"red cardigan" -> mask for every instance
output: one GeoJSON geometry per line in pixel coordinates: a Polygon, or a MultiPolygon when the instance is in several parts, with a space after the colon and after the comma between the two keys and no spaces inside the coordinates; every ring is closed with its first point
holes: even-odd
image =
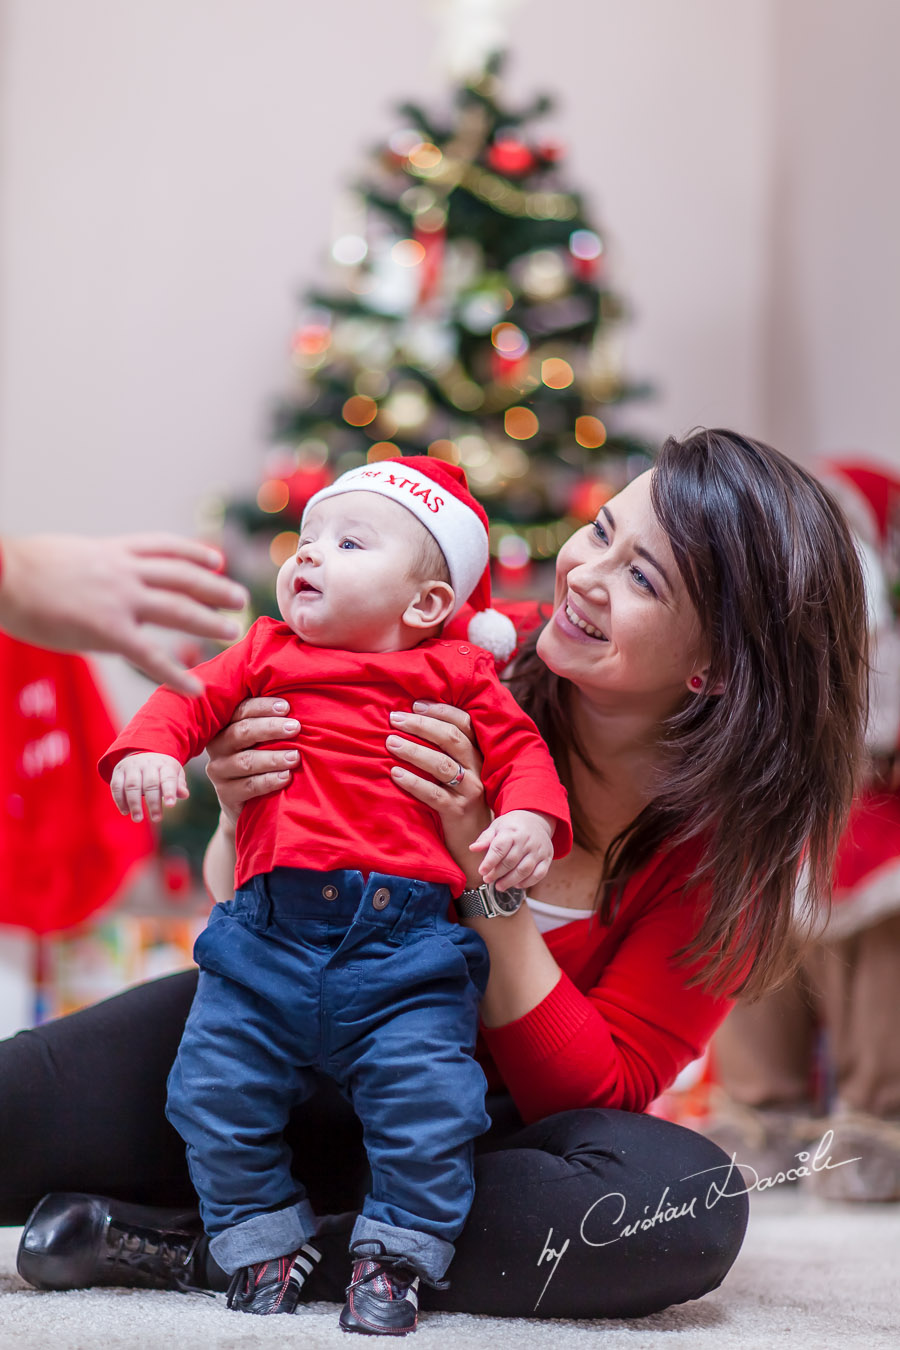
{"type": "MultiPolygon", "coordinates": [[[[699,845],[694,842],[657,853],[626,885],[618,911],[610,926],[601,926],[596,918],[577,920],[544,934],[544,941],[563,972],[554,989],[526,1015],[501,1027],[482,1028],[478,1053],[492,1088],[507,1087],[526,1123],[566,1109],[590,1106],[642,1111],[674,1080],[681,1068],[700,1055],[733,1002],[686,984],[692,969],[676,963],[674,954],[693,939],[702,920],[708,892],[704,885],[690,891],[688,886],[699,858],[699,845]]],[[[536,604],[503,606],[523,636],[541,620],[536,604]]],[[[450,638],[466,631],[464,614],[444,632],[450,638]]]]}

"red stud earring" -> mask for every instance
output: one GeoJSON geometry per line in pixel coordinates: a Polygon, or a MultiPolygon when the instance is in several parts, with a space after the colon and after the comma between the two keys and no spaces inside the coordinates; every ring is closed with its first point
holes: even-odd
{"type": "Polygon", "coordinates": [[[693,676],[690,681],[691,687],[695,690],[699,691],[703,685],[703,679],[699,676],[693,676]]]}

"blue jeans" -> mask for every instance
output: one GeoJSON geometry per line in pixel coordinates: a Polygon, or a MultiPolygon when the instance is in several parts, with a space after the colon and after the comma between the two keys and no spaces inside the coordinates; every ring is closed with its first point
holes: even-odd
{"type": "Polygon", "coordinates": [[[314,1234],[316,1220],[302,1187],[294,1178],[283,1132],[291,1109],[314,1093],[322,1073],[335,1079],[362,1121],[373,1184],[350,1240],[355,1248],[407,1256],[428,1280],[439,1280],[449,1264],[473,1198],[473,1139],[490,1127],[484,1107],[485,1078],[474,1054],[479,1002],[489,973],[486,949],[478,935],[447,920],[447,886],[373,873],[279,868],[250,882],[231,902],[216,906],[194,952],[201,976],[169,1082],[168,1117],[187,1144],[187,1159],[214,1257],[226,1271],[291,1252],[314,1234]]]}

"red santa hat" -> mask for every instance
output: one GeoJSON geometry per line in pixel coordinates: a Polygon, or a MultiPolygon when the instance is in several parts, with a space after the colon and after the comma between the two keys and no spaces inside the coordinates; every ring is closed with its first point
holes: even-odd
{"type": "Polygon", "coordinates": [[[406,507],[434,537],[445,558],[455,596],[453,615],[467,602],[476,611],[468,627],[468,638],[500,660],[507,660],[516,646],[516,633],[510,619],[491,608],[488,518],[482,506],[470,493],[463,469],[430,456],[409,456],[379,461],[352,469],[310,498],[303,513],[304,520],[312,507],[326,498],[347,492],[374,491],[406,507]]]}
{"type": "Polygon", "coordinates": [[[823,467],[823,475],[828,486],[834,489],[853,527],[872,545],[884,549],[900,523],[900,481],[882,465],[856,460],[842,461],[826,461],[823,467]]]}

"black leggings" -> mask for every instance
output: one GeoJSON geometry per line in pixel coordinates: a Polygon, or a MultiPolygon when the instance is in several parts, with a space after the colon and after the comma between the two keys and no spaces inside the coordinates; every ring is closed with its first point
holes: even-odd
{"type": "MultiPolygon", "coordinates": [[[[717,1147],[693,1131],[644,1115],[604,1109],[574,1109],[523,1127],[509,1097],[488,1098],[493,1127],[477,1144],[475,1200],[448,1274],[452,1285],[446,1293],[422,1288],[422,1304],[427,1308],[504,1316],[589,1318],[645,1316],[673,1304],[698,1298],[720,1285],[741,1247],[749,1211],[738,1173],[729,1176],[729,1160],[717,1147]]],[[[152,1205],[196,1206],[180,1139],[164,1117],[166,1081],[195,988],[196,972],[187,972],[145,985],[0,1044],[0,1224],[22,1224],[37,1201],[50,1190],[84,1191],[152,1205]]],[[[324,1079],[319,1094],[292,1119],[288,1133],[297,1173],[319,1215],[359,1209],[368,1183],[360,1123],[338,1091],[324,1079]]],[[[350,1273],[343,1237],[339,1269],[309,1296],[330,1297],[350,1273]]]]}

